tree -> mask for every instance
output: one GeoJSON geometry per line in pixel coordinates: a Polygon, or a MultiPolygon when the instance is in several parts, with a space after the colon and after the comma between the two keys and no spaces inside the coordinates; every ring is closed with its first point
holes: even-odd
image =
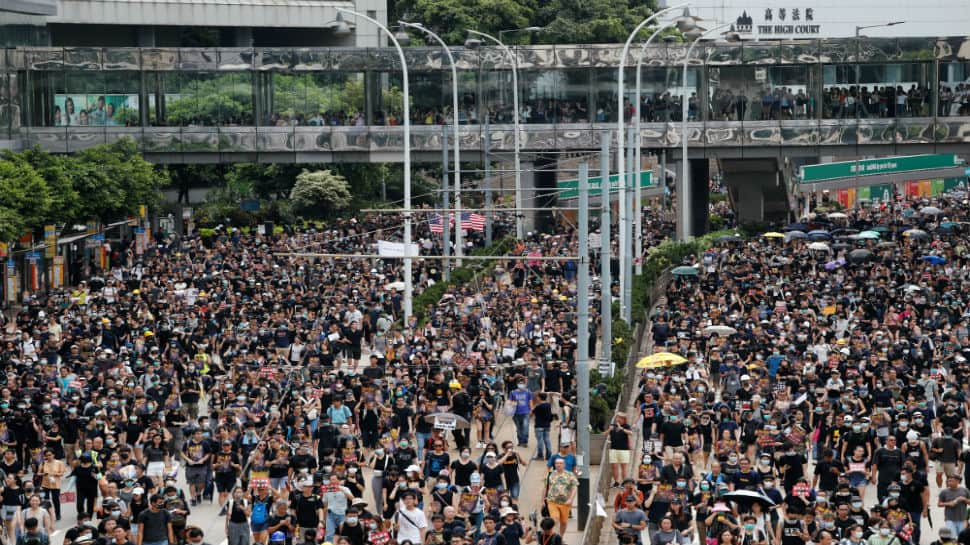
{"type": "Polygon", "coordinates": [[[39,147],[34,147],[25,150],[19,154],[7,152],[4,158],[11,159],[17,155],[30,164],[38,174],[42,176],[47,184],[51,201],[46,223],[60,224],[81,223],[86,219],[80,214],[80,196],[74,186],[74,178],[73,161],[71,157],[53,154],[46,151],[39,147]]]}
{"type": "Polygon", "coordinates": [[[113,144],[92,147],[69,157],[71,161],[69,171],[73,177],[73,185],[79,196],[79,212],[81,218],[96,218],[106,221],[111,221],[137,214],[139,205],[153,206],[160,198],[159,189],[168,183],[167,171],[157,169],[139,155],[135,142],[129,139],[123,139],[113,144]]]}
{"type": "MultiPolygon", "coordinates": [[[[652,0],[644,2],[640,0],[551,0],[548,4],[544,5],[537,18],[539,25],[545,27],[543,32],[536,34],[537,41],[544,43],[572,43],[576,44],[599,43],[621,43],[625,42],[631,30],[643,20],[655,12],[656,2],[652,0]]],[[[650,28],[641,31],[641,38],[646,39],[649,35],[650,28]]]]}
{"type": "Polygon", "coordinates": [[[349,185],[344,177],[333,174],[330,170],[314,171],[303,170],[297,177],[290,198],[295,212],[300,213],[313,217],[324,217],[349,206],[352,199],[349,185]]]}
{"type": "Polygon", "coordinates": [[[537,8],[535,0],[403,0],[394,6],[400,15],[407,14],[409,20],[422,21],[444,39],[448,44],[463,44],[467,36],[465,29],[474,29],[494,34],[501,30],[523,28],[531,25],[537,8]]]}
{"type": "Polygon", "coordinates": [[[49,189],[43,177],[26,161],[21,156],[13,155],[0,160],[0,237],[6,241],[14,240],[23,233],[24,229],[37,229],[42,227],[47,219],[47,214],[51,204],[49,189]]]}

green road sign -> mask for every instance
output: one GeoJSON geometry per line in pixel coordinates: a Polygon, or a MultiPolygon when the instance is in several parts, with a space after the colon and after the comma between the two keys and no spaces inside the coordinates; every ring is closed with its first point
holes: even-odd
{"type": "Polygon", "coordinates": [[[814,183],[838,179],[877,175],[905,173],[907,172],[950,168],[959,166],[964,162],[954,154],[936,154],[928,155],[902,156],[811,165],[801,167],[800,183],[814,183]]]}
{"type": "MultiPolygon", "coordinates": [[[[558,180],[557,185],[559,192],[559,198],[563,199],[574,198],[578,197],[578,179],[558,180]]],[[[601,193],[601,186],[602,178],[597,176],[589,178],[590,197],[601,193]]],[[[647,170],[640,172],[640,188],[647,188],[652,186],[652,171],[647,170]]],[[[617,193],[619,185],[618,181],[619,176],[615,174],[609,177],[610,183],[610,193],[617,193]]]]}

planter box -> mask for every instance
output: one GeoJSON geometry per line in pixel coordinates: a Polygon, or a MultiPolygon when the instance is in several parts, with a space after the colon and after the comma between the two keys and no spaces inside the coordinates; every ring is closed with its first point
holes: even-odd
{"type": "Polygon", "coordinates": [[[590,454],[589,452],[590,465],[599,465],[602,459],[604,450],[606,446],[607,437],[605,433],[594,434],[594,433],[590,435],[590,454]]]}

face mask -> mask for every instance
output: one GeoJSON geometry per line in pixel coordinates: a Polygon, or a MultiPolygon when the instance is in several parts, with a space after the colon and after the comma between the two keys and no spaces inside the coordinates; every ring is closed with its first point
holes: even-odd
{"type": "Polygon", "coordinates": [[[734,464],[737,463],[738,459],[737,457],[733,457],[733,456],[728,459],[730,464],[734,464]]]}
{"type": "Polygon", "coordinates": [[[401,483],[398,483],[398,488],[402,489],[406,488],[407,484],[408,483],[403,482],[399,482],[401,483]]]}
{"type": "Polygon", "coordinates": [[[687,482],[685,481],[678,480],[677,483],[676,482],[678,488],[684,488],[687,486],[687,482]]]}
{"type": "Polygon", "coordinates": [[[901,476],[901,480],[903,483],[907,483],[911,481],[911,476],[907,475],[903,475],[901,476]]]}
{"type": "Polygon", "coordinates": [[[772,481],[765,481],[764,484],[764,488],[768,489],[772,489],[774,487],[775,483],[772,481]]]}
{"type": "Polygon", "coordinates": [[[348,474],[353,475],[357,473],[357,468],[353,467],[347,469],[348,474]]]}
{"type": "Polygon", "coordinates": [[[863,532],[859,531],[853,531],[852,534],[853,539],[858,540],[860,540],[862,538],[863,534],[863,532]]]}
{"type": "Polygon", "coordinates": [[[744,525],[744,529],[748,532],[752,532],[755,528],[755,524],[751,524],[749,523],[744,525]]]}
{"type": "Polygon", "coordinates": [[[448,485],[447,483],[437,483],[436,486],[436,488],[440,490],[444,490],[447,489],[448,485]]]}
{"type": "Polygon", "coordinates": [[[852,429],[854,432],[860,432],[862,428],[862,426],[860,425],[854,425],[853,424],[852,429]]]}
{"type": "Polygon", "coordinates": [[[710,489],[710,485],[709,484],[705,482],[706,483],[701,483],[700,488],[703,491],[707,491],[710,489]]]}
{"type": "Polygon", "coordinates": [[[858,509],[862,508],[862,502],[852,502],[852,506],[853,508],[858,509]]]}
{"type": "Polygon", "coordinates": [[[375,455],[379,457],[384,455],[384,450],[382,449],[376,449],[375,451],[375,455]]]}
{"type": "Polygon", "coordinates": [[[890,528],[880,528],[879,530],[879,534],[882,536],[888,536],[890,533],[890,528]]]}
{"type": "Polygon", "coordinates": [[[527,385],[519,383],[521,384],[518,384],[518,389],[521,390],[525,390],[527,385]]]}
{"type": "Polygon", "coordinates": [[[770,465],[770,459],[766,458],[762,458],[759,462],[763,465],[770,465]]]}
{"type": "Polygon", "coordinates": [[[346,517],[345,522],[349,524],[353,525],[357,524],[359,518],[355,517],[346,517]]]}
{"type": "Polygon", "coordinates": [[[373,522],[372,521],[369,525],[370,530],[375,531],[378,527],[377,523],[373,522]]]}
{"type": "Polygon", "coordinates": [[[470,457],[470,453],[464,452],[462,453],[461,454],[461,458],[466,459],[470,457]]]}
{"type": "Polygon", "coordinates": [[[890,497],[894,498],[898,498],[900,495],[900,493],[898,492],[890,492],[890,497]]]}
{"type": "Polygon", "coordinates": [[[834,528],[834,522],[823,521],[820,526],[825,529],[829,529],[834,528]]]}
{"type": "Polygon", "coordinates": [[[503,507],[507,507],[510,505],[509,501],[503,500],[500,502],[500,506],[503,507]]]}
{"type": "Polygon", "coordinates": [[[821,504],[827,503],[827,497],[825,496],[816,496],[818,497],[816,499],[818,503],[823,503],[821,504]]]}
{"type": "Polygon", "coordinates": [[[114,517],[120,517],[120,516],[122,512],[119,510],[112,510],[111,512],[111,516],[114,517]]]}
{"type": "Polygon", "coordinates": [[[652,462],[652,458],[649,456],[644,456],[643,459],[643,463],[646,464],[651,464],[652,462]]]}

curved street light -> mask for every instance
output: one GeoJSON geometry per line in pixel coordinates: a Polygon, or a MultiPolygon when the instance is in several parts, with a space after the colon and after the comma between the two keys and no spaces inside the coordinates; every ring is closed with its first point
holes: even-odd
{"type": "MultiPolygon", "coordinates": [[[[454,147],[454,191],[456,224],[455,233],[455,256],[459,258],[458,265],[460,266],[460,259],[462,255],[461,202],[460,140],[458,101],[458,90],[457,67],[452,53],[450,49],[440,36],[420,23],[411,23],[399,20],[400,25],[418,30],[435,40],[444,50],[450,63],[452,78],[453,137],[454,147]]],[[[447,217],[442,221],[448,221],[447,217]]]]}
{"type": "Polygon", "coordinates": [[[405,287],[404,300],[404,323],[408,325],[413,309],[413,289],[411,243],[412,231],[411,186],[411,151],[409,97],[408,74],[406,60],[403,50],[395,35],[385,26],[371,17],[343,8],[337,8],[339,12],[358,17],[368,21],[376,26],[386,34],[398,52],[402,70],[403,105],[402,110],[404,136],[403,140],[404,166],[404,276],[405,287]]]}
{"type": "MultiPolygon", "coordinates": [[[[514,198],[516,210],[515,214],[516,222],[516,238],[520,240],[525,236],[522,213],[522,197],[520,157],[520,136],[518,88],[517,57],[506,45],[497,38],[486,33],[468,29],[468,33],[491,41],[498,45],[509,58],[512,63],[513,91],[513,104],[514,112],[513,116],[514,134],[514,165],[515,187],[514,198]]],[[[482,40],[472,38],[465,41],[466,47],[474,48],[482,45],[482,40]]]]}
{"type": "MultiPolygon", "coordinates": [[[[620,57],[618,70],[617,111],[617,156],[619,221],[618,225],[619,235],[619,253],[618,257],[620,273],[620,317],[629,324],[632,312],[630,305],[632,297],[632,262],[627,267],[627,261],[631,253],[630,240],[632,233],[632,225],[628,218],[627,195],[627,186],[624,149],[624,74],[625,62],[632,42],[638,33],[647,25],[665,13],[685,7],[688,3],[682,3],[659,11],[642,21],[630,34],[625,43],[620,57]]],[[[608,179],[603,182],[607,187],[601,189],[601,198],[609,198],[609,183],[608,179]]]]}
{"type": "Polygon", "coordinates": [[[678,179],[679,188],[677,195],[680,207],[680,212],[678,220],[678,239],[682,241],[688,240],[692,237],[691,214],[689,204],[690,189],[687,178],[689,165],[687,156],[688,148],[688,106],[689,98],[687,94],[687,70],[691,54],[695,46],[706,36],[719,30],[727,28],[732,24],[726,23],[707,30],[698,28],[686,34],[693,38],[691,43],[684,57],[682,69],[682,91],[681,152],[681,175],[678,179]]]}

